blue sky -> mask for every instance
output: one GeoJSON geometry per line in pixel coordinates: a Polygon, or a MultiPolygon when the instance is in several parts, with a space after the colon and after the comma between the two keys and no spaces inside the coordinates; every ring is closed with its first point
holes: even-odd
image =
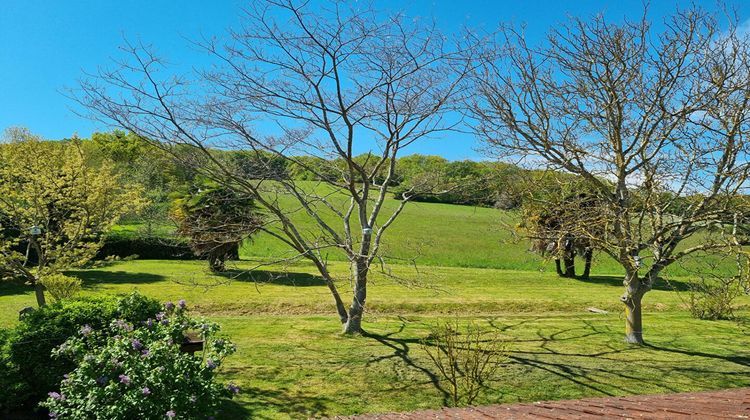
{"type": "MultiPolygon", "coordinates": [[[[226,28],[238,25],[242,2],[233,0],[204,1],[196,0],[123,0],[119,1],[83,0],[0,0],[0,130],[13,126],[25,126],[35,133],[50,139],[64,138],[76,134],[81,137],[110,128],[75,115],[75,104],[63,95],[66,87],[74,87],[85,71],[107,64],[123,41],[123,36],[153,44],[162,55],[179,64],[200,64],[198,54],[188,46],[188,39],[195,39],[202,35],[221,35],[226,28]]],[[[539,40],[550,27],[563,21],[570,15],[585,17],[602,11],[611,20],[637,16],[642,9],[642,1],[591,1],[577,0],[535,1],[531,0],[501,1],[482,0],[402,1],[374,1],[381,8],[406,11],[410,15],[432,17],[447,32],[455,31],[465,24],[492,29],[500,22],[526,23],[528,38],[539,40]]],[[[416,153],[440,154],[450,159],[479,158],[474,139],[469,135],[456,133],[416,145],[410,151],[416,153]]],[[[655,0],[651,2],[651,16],[656,21],[685,2],[655,0]]],[[[740,20],[745,21],[750,15],[750,2],[737,2],[740,20]]],[[[716,1],[698,2],[708,9],[716,8],[716,1]]]]}

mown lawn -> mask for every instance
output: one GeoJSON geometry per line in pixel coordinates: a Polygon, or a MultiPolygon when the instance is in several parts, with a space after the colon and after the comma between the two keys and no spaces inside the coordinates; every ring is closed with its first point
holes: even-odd
{"type": "MultiPolygon", "coordinates": [[[[690,319],[681,299],[685,285],[680,279],[661,284],[644,298],[647,347],[632,347],[622,342],[623,322],[618,301],[622,288],[620,276],[597,276],[588,281],[560,279],[548,272],[431,266],[391,266],[397,278],[373,275],[365,325],[369,334],[361,337],[341,337],[329,294],[310,265],[303,263],[246,273],[255,263],[239,262],[227,277],[209,274],[203,261],[129,261],[74,273],[85,279],[85,294],[110,294],[136,290],[164,301],[185,298],[194,310],[219,322],[238,345],[238,352],[227,361],[223,375],[238,383],[244,391],[227,407],[226,418],[296,418],[435,408],[447,403],[447,393],[420,344],[438,320],[472,321],[496,333],[505,351],[501,370],[476,402],[481,404],[590,396],[654,393],[750,386],[750,335],[737,321],[701,321],[690,319]],[[586,311],[589,306],[611,311],[603,316],[586,311]]],[[[5,283],[0,286],[0,326],[14,325],[20,307],[34,305],[30,289],[5,283]]],[[[345,263],[333,263],[334,271],[341,276],[341,289],[347,290],[345,263]]],[[[747,316],[750,298],[743,297],[740,315],[747,316]]]]}

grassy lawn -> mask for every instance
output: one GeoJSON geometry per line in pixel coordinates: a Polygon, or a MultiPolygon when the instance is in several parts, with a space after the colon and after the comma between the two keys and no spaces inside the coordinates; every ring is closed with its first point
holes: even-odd
{"type": "MultiPolygon", "coordinates": [[[[587,281],[558,278],[549,272],[432,266],[392,266],[398,280],[380,275],[373,276],[368,301],[369,310],[364,325],[369,334],[362,337],[341,337],[329,294],[309,264],[301,263],[286,267],[273,267],[247,274],[253,262],[239,262],[226,277],[209,274],[203,261],[141,261],[135,260],[74,273],[85,280],[85,294],[110,294],[136,290],[164,301],[185,298],[194,310],[219,322],[238,345],[238,352],[227,361],[223,375],[237,382],[244,391],[228,408],[227,418],[299,418],[441,407],[447,400],[446,392],[419,343],[438,320],[472,321],[497,332],[506,354],[497,378],[485,389],[477,403],[490,403],[712,389],[750,385],[750,335],[735,321],[693,321],[684,309],[679,292],[686,285],[679,279],[660,285],[644,298],[646,348],[632,347],[622,342],[623,322],[618,298],[622,291],[620,276],[599,276],[587,281]],[[604,315],[587,312],[590,306],[611,311],[604,315]]],[[[2,284],[0,288],[0,326],[14,325],[19,308],[33,305],[33,294],[25,287],[2,284]]],[[[342,277],[341,288],[347,290],[346,263],[333,263],[333,270],[342,277]]],[[[742,297],[743,315],[747,316],[750,298],[742,297]]]]}

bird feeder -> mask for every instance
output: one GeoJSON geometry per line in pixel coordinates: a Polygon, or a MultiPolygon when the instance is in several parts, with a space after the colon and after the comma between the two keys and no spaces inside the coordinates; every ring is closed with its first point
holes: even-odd
{"type": "Polygon", "coordinates": [[[181,343],[180,350],[183,352],[193,354],[198,351],[202,351],[204,346],[204,341],[200,335],[196,332],[185,332],[183,336],[183,342],[181,343]]]}

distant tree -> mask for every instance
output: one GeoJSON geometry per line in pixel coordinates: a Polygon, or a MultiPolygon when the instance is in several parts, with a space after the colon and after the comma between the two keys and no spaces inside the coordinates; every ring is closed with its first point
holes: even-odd
{"type": "Polygon", "coordinates": [[[84,141],[81,146],[93,160],[92,164],[97,165],[97,161],[103,159],[111,163],[120,180],[125,184],[140,185],[143,189],[148,200],[146,205],[134,216],[142,225],[140,233],[147,237],[156,236],[155,227],[169,222],[168,217],[170,202],[169,196],[170,192],[184,188],[191,183],[194,176],[188,168],[178,166],[169,155],[133,133],[120,130],[114,130],[109,132],[101,132],[93,133],[89,141],[84,141]]]}
{"type": "Polygon", "coordinates": [[[413,192],[402,194],[405,199],[396,209],[384,205],[397,173],[398,158],[407,146],[453,127],[459,122],[454,111],[464,87],[462,82],[469,69],[472,45],[452,45],[434,27],[401,14],[387,15],[364,3],[326,2],[322,4],[276,0],[252,2],[241,27],[226,44],[209,39],[202,45],[217,65],[188,77],[163,77],[166,63],[146,46],[127,46],[131,59],[113,69],[101,69],[97,77],[83,82],[77,100],[93,111],[92,116],[140,135],[170,152],[183,145],[193,153],[182,160],[208,179],[252,197],[269,219],[264,231],[287,244],[297,256],[312,261],[327,284],[345,333],[361,334],[370,268],[382,258],[381,247],[385,233],[399,216],[413,192]],[[287,161],[290,168],[297,165],[316,175],[320,185],[304,184],[289,177],[281,177],[270,167],[256,167],[251,177],[218,155],[218,150],[240,150],[260,156],[268,152],[287,161]],[[351,303],[347,309],[327,263],[328,252],[342,252],[351,263],[351,303]],[[309,158],[316,162],[335,161],[330,171],[320,174],[309,158]],[[356,155],[372,150],[370,162],[364,166],[356,155]],[[298,213],[306,216],[307,224],[300,225],[298,213]]]}
{"type": "MultiPolygon", "coordinates": [[[[642,299],[653,287],[663,269],[681,259],[724,247],[724,241],[715,239],[736,221],[735,214],[749,214],[733,199],[747,190],[750,170],[750,77],[750,51],[747,33],[738,30],[736,19],[728,21],[726,29],[720,26],[715,16],[695,6],[679,10],[662,25],[652,25],[645,10],[641,20],[612,23],[600,15],[588,20],[576,19],[551,30],[543,46],[529,46],[521,31],[509,26],[503,28],[475,77],[477,93],[469,105],[477,122],[477,133],[487,141],[489,151],[505,159],[546,165],[578,176],[603,200],[599,217],[606,217],[607,229],[601,234],[589,232],[597,247],[620,263],[624,271],[625,292],[621,298],[626,310],[626,341],[642,344],[642,299]],[[685,242],[700,235],[700,241],[685,242]]],[[[579,217],[579,230],[597,225],[579,217]]]]}
{"type": "Polygon", "coordinates": [[[101,236],[125,213],[138,210],[143,204],[140,189],[123,187],[110,164],[105,162],[95,168],[87,165],[80,141],[55,142],[43,141],[22,128],[7,131],[4,141],[0,145],[0,254],[0,266],[6,274],[22,278],[35,288],[37,303],[41,306],[45,304],[44,277],[84,264],[94,257],[101,244],[101,236]]]}
{"type": "Polygon", "coordinates": [[[225,261],[230,258],[238,258],[239,247],[243,241],[262,227],[262,219],[251,197],[241,197],[234,189],[225,188],[215,183],[204,182],[192,186],[188,192],[175,199],[172,213],[178,224],[177,233],[187,238],[192,249],[196,255],[208,259],[210,270],[217,272],[225,272],[225,261]]]}
{"type": "Polygon", "coordinates": [[[562,277],[576,277],[575,260],[577,256],[583,257],[585,266],[581,278],[589,279],[596,242],[591,233],[601,236],[606,228],[606,221],[596,215],[601,215],[601,203],[595,196],[583,192],[563,195],[561,191],[547,191],[545,199],[528,199],[523,203],[521,214],[522,221],[520,225],[526,237],[531,240],[532,249],[544,256],[548,254],[554,258],[557,274],[562,277]],[[579,219],[587,220],[589,224],[585,229],[581,229],[579,219]]]}

